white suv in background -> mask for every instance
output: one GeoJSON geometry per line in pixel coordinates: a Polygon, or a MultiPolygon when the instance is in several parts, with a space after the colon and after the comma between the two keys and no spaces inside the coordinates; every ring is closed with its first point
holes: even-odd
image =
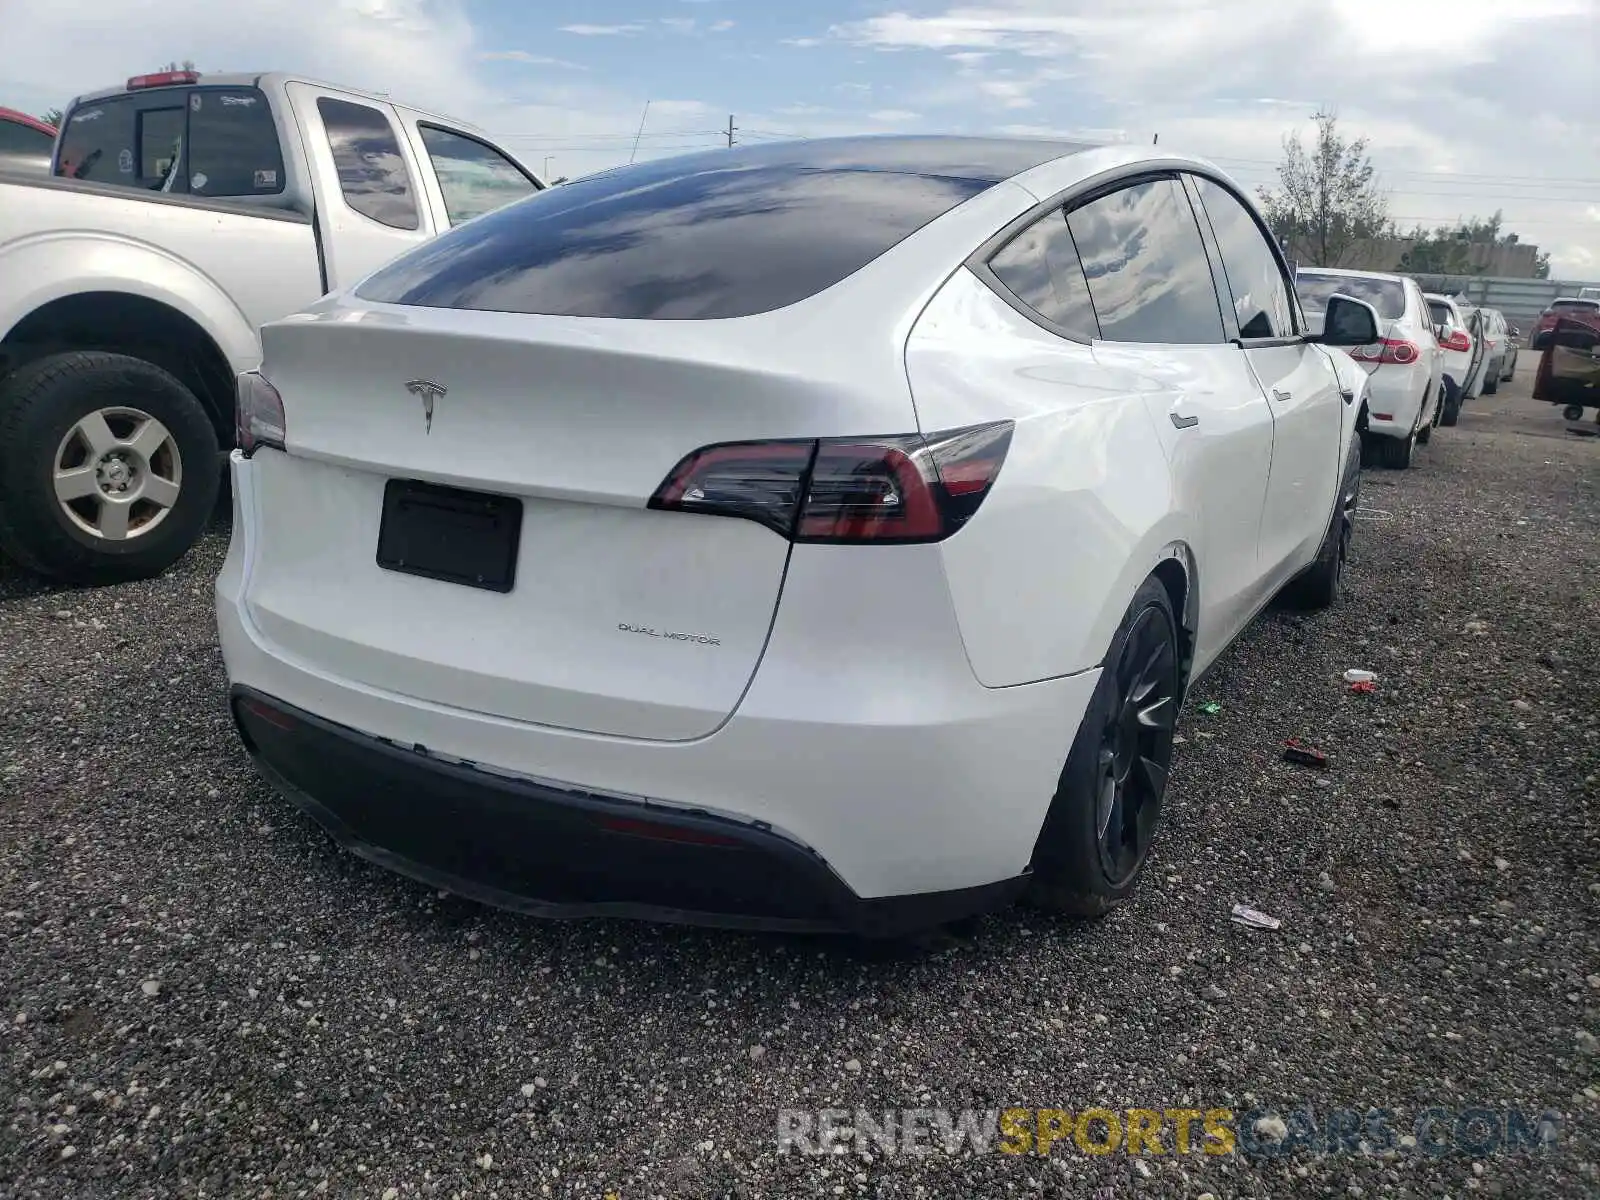
{"type": "Polygon", "coordinates": [[[1313,328],[1320,328],[1330,295],[1343,294],[1370,304],[1380,316],[1381,340],[1373,345],[1353,348],[1349,354],[1368,371],[1368,403],[1362,441],[1370,459],[1379,465],[1399,469],[1409,467],[1416,443],[1427,442],[1444,406],[1443,355],[1433,329],[1434,322],[1418,285],[1412,279],[1392,274],[1324,268],[1303,268],[1296,272],[1296,289],[1313,328]]]}
{"type": "Polygon", "coordinates": [[[1471,390],[1477,379],[1485,348],[1478,311],[1450,297],[1431,293],[1425,295],[1431,319],[1435,325],[1439,344],[1444,354],[1444,401],[1441,425],[1454,426],[1457,422],[1462,403],[1476,392],[1471,390]]]}

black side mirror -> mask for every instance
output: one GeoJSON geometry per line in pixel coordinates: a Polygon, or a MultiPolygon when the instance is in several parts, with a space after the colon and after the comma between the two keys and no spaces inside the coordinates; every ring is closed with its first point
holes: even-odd
{"type": "Polygon", "coordinates": [[[1322,333],[1310,339],[1328,346],[1349,347],[1369,345],[1380,340],[1378,313],[1372,306],[1362,301],[1336,293],[1328,299],[1322,333]]]}

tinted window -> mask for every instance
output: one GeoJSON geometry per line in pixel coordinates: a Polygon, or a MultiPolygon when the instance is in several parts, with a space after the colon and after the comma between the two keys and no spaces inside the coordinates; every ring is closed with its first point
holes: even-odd
{"type": "Polygon", "coordinates": [[[50,155],[53,145],[53,137],[18,122],[0,118],[0,156],[34,157],[50,155]]]}
{"type": "Polygon", "coordinates": [[[450,222],[456,224],[491,211],[537,190],[530,179],[497,151],[477,140],[432,126],[420,125],[420,133],[436,174],[450,222]]]}
{"type": "Polygon", "coordinates": [[[1593,312],[1600,308],[1600,302],[1588,300],[1569,300],[1556,300],[1547,311],[1554,312],[1582,312],[1586,313],[1593,312]]]}
{"type": "Polygon", "coordinates": [[[70,178],[121,186],[160,189],[170,166],[176,142],[182,137],[184,90],[163,90],[86,103],[71,112],[62,135],[57,174],[70,178]]]}
{"type": "Polygon", "coordinates": [[[1427,305],[1434,324],[1455,325],[1455,316],[1449,306],[1443,302],[1430,300],[1427,305]]]}
{"type": "Polygon", "coordinates": [[[1382,319],[1394,320],[1404,315],[1405,291],[1401,281],[1359,276],[1332,275],[1303,271],[1296,276],[1296,287],[1303,303],[1317,310],[1325,310],[1328,298],[1335,293],[1344,294],[1372,305],[1382,319]]]}
{"type": "Polygon", "coordinates": [[[1208,259],[1186,193],[1176,180],[1160,179],[1134,185],[1101,197],[1069,213],[1068,222],[1085,271],[1102,338],[1115,341],[1165,343],[1216,343],[1224,340],[1220,310],[1208,259]]]}
{"type": "Polygon", "coordinates": [[[539,194],[475,220],[397,259],[359,289],[363,297],[382,302],[527,313],[643,319],[714,319],[766,312],[803,300],[853,273],[941,214],[993,185],[995,163],[1007,169],[1063,153],[1060,146],[959,139],[832,139],[677,156],[605,172],[539,194]]]}
{"type": "Polygon", "coordinates": [[[318,110],[325,128],[345,203],[355,212],[390,227],[406,230],[419,229],[419,218],[410,176],[394,130],[384,113],[370,106],[324,97],[318,99],[318,110]]]}
{"type": "Polygon", "coordinates": [[[176,178],[169,189],[167,184],[181,158],[186,116],[181,104],[173,107],[140,109],[136,120],[138,147],[136,177],[161,189],[181,191],[176,178]]]}
{"type": "Polygon", "coordinates": [[[1252,215],[1236,197],[1210,180],[1195,177],[1197,191],[1216,238],[1242,338],[1286,337],[1294,333],[1285,278],[1271,247],[1252,215]]]}
{"type": "Polygon", "coordinates": [[[1097,335],[1098,329],[1079,257],[1063,212],[1057,209],[1028,226],[989,261],[990,270],[1021,302],[1058,326],[1090,340],[1097,335]]]}
{"type": "Polygon", "coordinates": [[[284,186],[282,156],[277,129],[264,94],[253,88],[233,89],[199,89],[191,94],[188,118],[188,175],[190,193],[213,197],[234,197],[280,193],[284,186]]]}

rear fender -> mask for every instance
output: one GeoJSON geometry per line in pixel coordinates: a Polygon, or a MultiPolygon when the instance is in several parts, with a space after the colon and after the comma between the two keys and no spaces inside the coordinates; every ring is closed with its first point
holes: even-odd
{"type": "Polygon", "coordinates": [[[260,349],[256,331],[230,295],[195,265],[159,248],[113,234],[75,231],[20,238],[0,248],[0,277],[10,285],[0,295],[0,341],[28,316],[51,302],[86,293],[121,293],[134,295],[165,305],[185,315],[211,337],[235,371],[250,369],[260,361],[260,349]]]}

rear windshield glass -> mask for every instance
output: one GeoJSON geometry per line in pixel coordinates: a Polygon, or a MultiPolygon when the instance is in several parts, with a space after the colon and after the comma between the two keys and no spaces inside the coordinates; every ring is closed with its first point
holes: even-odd
{"type": "Polygon", "coordinates": [[[536,314],[663,320],[731,318],[770,311],[807,298],[847,277],[929,222],[1004,178],[1076,147],[1036,142],[1008,154],[1013,143],[955,139],[843,139],[676,157],[615,170],[567,184],[481,217],[396,260],[357,289],[361,297],[378,302],[536,314]]]}
{"type": "Polygon", "coordinates": [[[1330,296],[1337,293],[1361,300],[1373,306],[1381,318],[1392,320],[1400,318],[1405,311],[1405,297],[1404,286],[1400,281],[1361,276],[1339,276],[1306,272],[1297,273],[1296,290],[1304,307],[1319,311],[1325,310],[1330,296]]]}
{"type": "Polygon", "coordinates": [[[1593,312],[1600,308],[1600,301],[1590,300],[1560,300],[1552,303],[1549,311],[1556,312],[1568,311],[1593,312]]]}
{"type": "Polygon", "coordinates": [[[57,175],[111,185],[218,198],[276,195],[284,191],[283,164],[276,125],[264,94],[254,87],[179,87],[144,90],[84,103],[71,113],[61,138],[57,175]]]}

